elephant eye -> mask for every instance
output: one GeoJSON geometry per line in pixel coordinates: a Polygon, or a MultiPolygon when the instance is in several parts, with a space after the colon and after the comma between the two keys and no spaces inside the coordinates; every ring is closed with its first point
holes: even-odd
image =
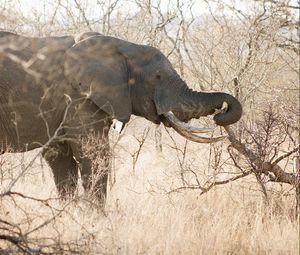
{"type": "Polygon", "coordinates": [[[156,74],[156,79],[160,79],[161,77],[161,75],[160,74],[156,74]]]}

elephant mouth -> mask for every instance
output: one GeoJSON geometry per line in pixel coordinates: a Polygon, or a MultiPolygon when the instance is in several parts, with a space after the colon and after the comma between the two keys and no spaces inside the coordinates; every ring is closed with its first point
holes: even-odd
{"type": "MultiPolygon", "coordinates": [[[[202,133],[211,133],[216,129],[214,128],[203,128],[193,127],[177,118],[172,111],[170,111],[162,115],[166,118],[167,124],[164,120],[164,124],[167,126],[170,126],[178,133],[187,139],[198,143],[212,143],[220,141],[227,137],[228,136],[204,137],[197,134],[202,133]]],[[[223,103],[223,105],[221,109],[216,109],[214,114],[218,114],[227,111],[228,107],[226,103],[223,103]]]]}

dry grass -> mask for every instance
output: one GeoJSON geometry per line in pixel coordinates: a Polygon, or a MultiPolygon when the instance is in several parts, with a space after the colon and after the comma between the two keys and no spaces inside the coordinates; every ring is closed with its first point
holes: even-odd
{"type": "MultiPolygon", "coordinates": [[[[80,187],[78,191],[78,199],[62,202],[56,199],[44,203],[15,196],[9,196],[1,199],[0,218],[15,223],[25,233],[39,226],[41,227],[28,236],[38,245],[48,245],[68,243],[68,247],[77,250],[81,254],[299,254],[299,226],[297,220],[293,219],[294,197],[287,191],[285,196],[270,193],[269,205],[265,205],[262,195],[258,190],[258,186],[251,177],[213,190],[199,197],[199,191],[184,191],[180,193],[165,193],[180,183],[178,176],[179,168],[174,150],[164,146],[163,156],[155,152],[154,140],[151,132],[142,149],[133,173],[131,153],[136,149],[137,143],[131,134],[140,133],[138,129],[131,126],[115,148],[115,184],[110,188],[107,207],[103,210],[83,195],[80,187]]],[[[29,196],[45,199],[57,196],[52,176],[45,162],[38,158],[26,174],[13,189],[29,196]]],[[[9,181],[15,176],[37,151],[24,154],[7,154],[1,158],[6,161],[2,167],[2,187],[6,187],[9,181]]],[[[207,162],[207,146],[193,144],[193,150],[198,149],[196,162],[191,153],[190,158],[194,163],[204,167],[207,162]]],[[[142,122],[138,125],[146,125],[146,121],[142,122]]],[[[289,187],[280,187],[284,190],[289,187]]]]}
{"type": "MultiPolygon", "coordinates": [[[[58,199],[52,175],[44,160],[39,155],[27,171],[28,165],[37,154],[38,150],[23,154],[6,154],[0,157],[0,255],[21,253],[13,242],[3,241],[2,234],[22,237],[19,242],[27,245],[27,254],[150,254],[299,254],[299,220],[295,219],[295,190],[292,185],[264,183],[269,179],[264,175],[261,184],[267,187],[268,200],[264,196],[245,155],[236,155],[243,171],[252,171],[252,175],[229,184],[216,187],[201,196],[199,190],[181,190],[177,192],[169,192],[183,185],[181,177],[183,170],[188,184],[196,185],[195,175],[188,169],[192,168],[201,182],[218,180],[242,172],[234,167],[227,151],[228,142],[220,143],[223,147],[196,144],[190,142],[185,146],[185,141],[172,131],[169,131],[176,143],[164,132],[163,139],[163,154],[156,152],[153,126],[145,120],[139,119],[131,122],[118,144],[116,135],[112,133],[113,157],[113,172],[109,187],[108,201],[105,208],[100,208],[89,196],[84,194],[81,185],[73,199],[62,201],[58,199]],[[22,171],[26,172],[16,183],[11,191],[22,193],[1,196],[8,186],[22,171]],[[145,128],[150,126],[150,132],[144,144],[141,139],[146,135],[145,128]],[[185,147],[184,162],[182,167],[183,156],[185,147]]],[[[191,20],[188,7],[190,0],[174,1],[188,5],[176,4],[168,11],[162,11],[155,1],[132,1],[141,4],[135,13],[122,13],[123,7],[128,7],[128,1],[97,1],[97,8],[86,1],[38,1],[51,3],[51,8],[41,4],[41,10],[24,11],[19,5],[21,1],[0,1],[0,28],[29,35],[56,35],[75,34],[89,29],[135,42],[155,46],[167,55],[178,72],[184,76],[190,86],[203,90],[223,91],[238,95],[243,102],[244,116],[238,125],[241,129],[241,138],[254,152],[264,146],[277,150],[279,156],[294,148],[299,140],[298,106],[299,76],[299,52],[297,40],[292,38],[292,34],[296,35],[298,15],[281,1],[248,1],[254,11],[233,9],[226,2],[238,4],[242,1],[202,1],[208,3],[207,7],[213,7],[211,13],[191,20]],[[278,132],[271,133],[272,138],[267,145],[260,136],[256,145],[245,132],[249,128],[250,134],[257,133],[261,115],[269,107],[274,108],[278,120],[284,123],[285,144],[277,143],[278,132]],[[285,37],[283,31],[291,31],[285,37]],[[236,76],[238,88],[233,82],[236,76]],[[120,2],[119,6],[115,7],[114,2],[120,2]]],[[[280,161],[280,166],[287,172],[292,172],[292,158],[280,161]]],[[[263,157],[266,150],[255,155],[262,156],[262,160],[269,161],[268,157],[263,157]]]]}

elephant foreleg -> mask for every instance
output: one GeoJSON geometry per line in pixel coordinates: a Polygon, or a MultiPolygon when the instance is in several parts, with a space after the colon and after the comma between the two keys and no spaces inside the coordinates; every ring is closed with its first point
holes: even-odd
{"type": "Polygon", "coordinates": [[[77,108],[73,108],[74,111],[65,129],[65,136],[69,138],[69,143],[75,158],[78,164],[81,175],[82,184],[85,190],[97,198],[100,203],[105,203],[107,192],[107,181],[110,168],[109,129],[112,123],[111,117],[106,113],[101,110],[90,100],[86,100],[77,108]]]}
{"type": "Polygon", "coordinates": [[[43,156],[51,168],[54,176],[54,179],[59,195],[64,198],[68,195],[73,195],[76,189],[78,177],[78,173],[77,164],[73,157],[72,151],[69,145],[62,142],[54,144],[43,150],[43,156]]]}
{"type": "MultiPolygon", "coordinates": [[[[86,191],[92,192],[93,195],[95,195],[99,202],[104,204],[106,199],[107,193],[107,182],[108,178],[109,168],[108,164],[103,164],[103,162],[93,162],[89,159],[86,158],[82,160],[80,171],[81,173],[82,182],[83,186],[86,191]]],[[[102,160],[106,161],[106,158],[102,160]]]]}
{"type": "MultiPolygon", "coordinates": [[[[106,199],[107,193],[107,186],[108,176],[110,169],[110,161],[109,152],[110,154],[108,139],[101,138],[96,136],[91,140],[95,142],[88,141],[88,142],[83,139],[81,144],[72,143],[72,150],[78,152],[76,159],[79,161],[80,167],[79,167],[81,175],[82,184],[85,190],[85,191],[89,192],[98,199],[99,202],[104,204],[106,199]]],[[[86,139],[89,140],[89,138],[86,139]]]]}

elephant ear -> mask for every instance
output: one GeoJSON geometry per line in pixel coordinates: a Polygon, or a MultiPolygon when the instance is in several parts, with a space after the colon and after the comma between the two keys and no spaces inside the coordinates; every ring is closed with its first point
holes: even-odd
{"type": "Polygon", "coordinates": [[[126,59],[120,52],[117,47],[112,38],[103,36],[93,36],[77,43],[73,47],[69,49],[66,55],[64,70],[68,81],[72,83],[73,88],[80,91],[82,96],[86,96],[96,104],[101,109],[116,119],[125,123],[129,120],[132,110],[128,80],[128,73],[126,59]]]}

